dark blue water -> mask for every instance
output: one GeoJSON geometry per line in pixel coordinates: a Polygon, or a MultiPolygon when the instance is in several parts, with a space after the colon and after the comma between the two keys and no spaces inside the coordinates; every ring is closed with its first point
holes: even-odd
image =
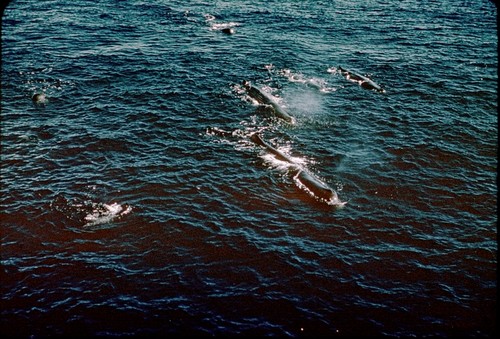
{"type": "Polygon", "coordinates": [[[115,335],[339,336],[360,335],[404,337],[436,335],[486,337],[496,332],[497,267],[497,102],[498,66],[497,9],[491,1],[373,1],[157,1],[13,1],[8,4],[2,18],[1,121],[1,333],[8,336],[115,335]],[[344,207],[318,199],[294,179],[297,165],[334,190],[344,207]],[[273,116],[268,107],[260,106],[243,91],[244,79],[269,95],[297,121],[292,125],[273,116]],[[340,74],[339,66],[359,72],[385,88],[385,94],[366,89],[340,74]],[[247,138],[255,132],[298,165],[281,161],[247,138]],[[45,100],[32,102],[33,94],[45,94],[45,100]],[[221,32],[232,27],[234,35],[221,32]]]}

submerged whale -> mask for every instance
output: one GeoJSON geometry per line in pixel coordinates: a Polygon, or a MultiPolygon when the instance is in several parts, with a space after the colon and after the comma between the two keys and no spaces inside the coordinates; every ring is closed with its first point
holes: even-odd
{"type": "Polygon", "coordinates": [[[276,103],[270,96],[254,86],[253,86],[247,81],[243,81],[243,85],[247,92],[249,96],[256,100],[259,104],[269,106],[272,110],[275,115],[280,118],[288,122],[288,123],[295,124],[295,119],[291,116],[276,103]]]}
{"type": "Polygon", "coordinates": [[[295,167],[293,179],[300,184],[299,186],[303,187],[315,196],[328,202],[331,202],[339,206],[343,206],[346,202],[340,202],[337,193],[332,189],[313,175],[304,169],[292,159],[285,154],[264,141],[257,132],[250,136],[251,141],[264,148],[270,153],[274,155],[279,160],[284,161],[289,163],[295,167]]]}
{"type": "Polygon", "coordinates": [[[385,91],[382,87],[367,77],[363,76],[358,73],[345,69],[340,66],[338,68],[341,74],[346,77],[346,79],[354,81],[359,83],[361,87],[369,90],[373,90],[382,93],[386,92],[385,91]]]}

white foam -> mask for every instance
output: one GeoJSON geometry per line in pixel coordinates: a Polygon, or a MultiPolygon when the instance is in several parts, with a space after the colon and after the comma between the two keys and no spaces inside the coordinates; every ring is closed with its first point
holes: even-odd
{"type": "Polygon", "coordinates": [[[222,29],[235,27],[240,25],[239,23],[235,22],[225,22],[215,23],[216,17],[213,15],[209,14],[205,14],[204,16],[206,21],[210,26],[211,31],[212,30],[222,30],[222,29]]]}
{"type": "Polygon", "coordinates": [[[310,77],[306,76],[299,72],[294,72],[289,69],[284,69],[278,72],[278,73],[289,81],[291,82],[304,84],[306,86],[314,88],[324,93],[328,93],[336,91],[338,89],[333,87],[329,87],[326,80],[318,77],[310,77]]]}
{"type": "Polygon", "coordinates": [[[122,216],[128,214],[132,209],[131,205],[125,207],[115,202],[111,204],[95,204],[92,212],[85,216],[84,219],[88,222],[84,226],[91,226],[103,224],[110,222],[117,217],[122,216]]]}

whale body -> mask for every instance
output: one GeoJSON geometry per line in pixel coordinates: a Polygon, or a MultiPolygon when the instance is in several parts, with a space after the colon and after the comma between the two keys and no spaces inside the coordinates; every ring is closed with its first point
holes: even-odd
{"type": "Polygon", "coordinates": [[[270,153],[274,155],[279,160],[290,163],[291,164],[296,165],[296,164],[290,157],[283,153],[264,141],[259,135],[258,133],[255,133],[250,136],[251,140],[258,145],[264,148],[270,153]]]}
{"type": "Polygon", "coordinates": [[[272,110],[275,115],[280,118],[288,122],[288,123],[295,124],[295,119],[291,116],[276,103],[270,96],[254,86],[253,86],[247,81],[243,81],[243,85],[247,92],[249,96],[256,100],[259,104],[269,106],[272,110]]]}
{"type": "Polygon", "coordinates": [[[369,90],[373,90],[382,93],[386,92],[383,88],[372,80],[360,74],[346,69],[339,66],[338,68],[341,74],[347,78],[349,80],[355,81],[359,83],[361,87],[369,90]]]}
{"type": "Polygon", "coordinates": [[[310,173],[300,168],[296,174],[295,173],[294,179],[302,185],[315,196],[326,201],[338,201],[338,196],[336,192],[325,184],[320,181],[310,173]]]}
{"type": "Polygon", "coordinates": [[[250,136],[251,141],[264,148],[270,153],[276,156],[278,160],[284,161],[289,163],[295,167],[294,172],[294,180],[296,181],[308,191],[318,198],[322,199],[328,202],[333,202],[338,205],[342,206],[346,203],[340,202],[340,201],[336,192],[309,172],[304,169],[292,159],[288,156],[267,143],[260,137],[258,133],[255,133],[250,136]]]}

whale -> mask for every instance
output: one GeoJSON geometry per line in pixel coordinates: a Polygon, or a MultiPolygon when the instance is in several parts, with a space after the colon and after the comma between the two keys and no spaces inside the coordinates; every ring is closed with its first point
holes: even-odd
{"type": "Polygon", "coordinates": [[[255,133],[250,136],[250,140],[254,142],[256,144],[262,147],[275,156],[278,160],[282,161],[287,162],[293,165],[296,165],[295,161],[288,156],[284,153],[275,148],[263,140],[258,133],[255,133]]]}
{"type": "Polygon", "coordinates": [[[315,196],[326,201],[338,202],[339,200],[337,193],[332,189],[318,179],[309,172],[303,169],[298,169],[296,173],[293,178],[309,191],[315,196]]]}
{"type": "Polygon", "coordinates": [[[46,95],[43,93],[36,93],[32,96],[32,100],[34,104],[39,105],[44,105],[47,101],[46,95]]]}
{"type": "Polygon", "coordinates": [[[249,96],[255,100],[260,104],[270,107],[275,116],[291,124],[295,124],[295,119],[279,106],[271,96],[265,93],[256,87],[251,85],[249,81],[244,81],[243,85],[249,96]]]}
{"type": "Polygon", "coordinates": [[[230,35],[235,33],[235,30],[232,28],[224,28],[220,30],[224,33],[230,35]]]}
{"type": "Polygon", "coordinates": [[[224,137],[229,137],[231,138],[244,136],[249,138],[255,144],[262,147],[269,153],[273,155],[276,159],[290,164],[290,173],[292,176],[294,181],[299,188],[304,190],[320,200],[324,201],[330,205],[334,205],[338,207],[343,207],[347,202],[341,202],[336,192],[336,191],[331,188],[304,168],[288,155],[280,151],[262,139],[259,132],[255,132],[250,135],[242,135],[241,130],[229,131],[215,127],[207,128],[207,133],[224,137]]]}
{"type": "Polygon", "coordinates": [[[262,147],[268,152],[274,155],[279,160],[290,163],[293,167],[293,179],[299,183],[299,187],[303,187],[307,191],[312,193],[316,197],[325,201],[335,203],[336,205],[343,206],[346,202],[340,202],[337,194],[334,190],[314,176],[314,175],[303,168],[287,155],[272,146],[263,140],[258,133],[255,133],[250,136],[250,140],[262,147]]]}
{"type": "Polygon", "coordinates": [[[369,90],[373,90],[377,92],[384,93],[385,91],[383,88],[372,80],[360,74],[350,70],[348,70],[339,66],[338,69],[342,75],[346,77],[346,79],[354,81],[359,83],[361,87],[369,90]]]}

